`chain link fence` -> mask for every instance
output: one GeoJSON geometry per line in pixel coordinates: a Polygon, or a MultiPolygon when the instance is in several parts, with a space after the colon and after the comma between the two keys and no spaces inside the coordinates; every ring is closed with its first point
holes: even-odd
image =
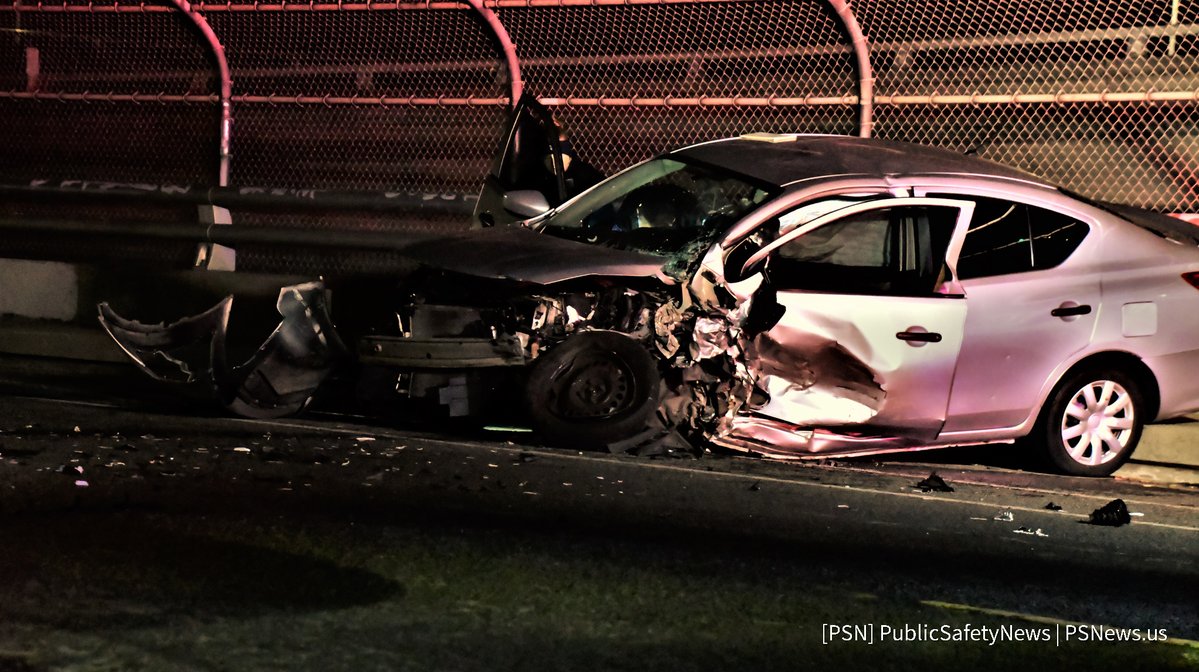
{"type": "MultiPolygon", "coordinates": [[[[233,79],[234,139],[229,183],[276,188],[418,193],[440,200],[444,193],[461,206],[458,212],[387,214],[353,211],[236,212],[236,225],[333,230],[407,231],[468,227],[471,208],[506,126],[509,76],[491,32],[466,3],[397,5],[297,4],[256,10],[247,5],[203,5],[203,13],[224,45],[233,79]]],[[[242,269],[306,274],[326,271],[387,272],[405,263],[393,255],[375,252],[324,252],[245,244],[238,249],[238,266],[242,269]]]]}
{"type": "MultiPolygon", "coordinates": [[[[0,182],[12,184],[47,183],[139,183],[214,186],[217,173],[217,106],[210,54],[185,16],[164,6],[151,11],[134,4],[110,5],[105,12],[88,5],[68,4],[28,9],[11,4],[0,4],[0,156],[0,182]]],[[[196,246],[98,235],[63,241],[61,237],[36,233],[7,233],[1,247],[5,256],[74,260],[115,259],[134,264],[186,265],[196,246]]],[[[40,219],[68,218],[195,222],[194,206],[111,207],[13,197],[0,200],[0,216],[40,219]]]]}
{"type": "Polygon", "coordinates": [[[526,87],[555,108],[555,115],[569,128],[580,154],[605,172],[612,172],[670,147],[751,131],[855,133],[857,83],[851,50],[843,30],[825,3],[817,0],[772,0],[751,2],[707,2],[580,5],[576,3],[544,3],[530,7],[500,7],[498,14],[517,46],[526,87]]]}
{"type": "Polygon", "coordinates": [[[246,7],[204,5],[205,15],[224,44],[234,83],[235,144],[231,183],[315,189],[446,191],[468,193],[478,189],[499,139],[506,115],[508,76],[489,31],[469,5],[458,4],[455,9],[393,8],[386,9],[340,8],[337,4],[292,6],[274,11],[246,11],[246,7]]]}
{"type": "MultiPolygon", "coordinates": [[[[199,25],[211,26],[233,78],[230,186],[451,194],[458,198],[476,193],[503,136],[513,83],[500,36],[468,2],[370,3],[206,3],[191,5],[195,21],[170,0],[65,0],[56,4],[0,1],[0,182],[85,180],[211,186],[219,182],[221,83],[218,61],[199,25]]],[[[1176,0],[1116,1],[871,0],[852,7],[869,45],[875,136],[951,147],[1029,170],[1087,195],[1170,211],[1199,211],[1199,134],[1195,117],[1199,87],[1199,2],[1176,0]]],[[[672,146],[750,131],[859,133],[859,75],[850,32],[827,0],[484,0],[514,41],[525,89],[544,100],[571,132],[576,150],[603,171],[610,172],[672,146]]],[[[236,225],[389,230],[465,226],[466,217],[400,217],[330,212],[250,213],[234,213],[236,225]]],[[[317,267],[284,250],[250,249],[238,257],[243,268],[308,272],[317,267]]],[[[165,209],[159,215],[194,220],[194,210],[165,209]]],[[[33,204],[6,203],[7,214],[35,212],[33,204]]],[[[362,270],[374,262],[356,260],[349,267],[362,270]]]]}
{"type": "Polygon", "coordinates": [[[1176,0],[1089,0],[1085,3],[1044,0],[998,3],[987,0],[938,0],[934,2],[898,2],[890,0],[859,3],[856,13],[870,41],[875,77],[875,135],[948,147],[1023,168],[1092,197],[1178,212],[1199,210],[1196,171],[1199,167],[1199,129],[1196,124],[1196,93],[1199,89],[1199,3],[1176,0]]]}

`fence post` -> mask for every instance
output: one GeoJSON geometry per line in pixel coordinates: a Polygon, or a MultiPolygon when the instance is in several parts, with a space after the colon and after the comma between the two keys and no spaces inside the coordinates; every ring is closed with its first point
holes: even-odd
{"type": "Polygon", "coordinates": [[[856,58],[859,80],[859,137],[871,138],[873,126],[873,91],[874,79],[870,57],[869,43],[847,0],[826,0],[841,20],[849,38],[856,58]]]}
{"type": "MultiPolygon", "coordinates": [[[[193,10],[188,0],[169,0],[172,4],[190,20],[204,37],[216,61],[219,86],[220,119],[219,126],[219,157],[217,181],[217,187],[228,187],[231,150],[232,114],[231,104],[232,90],[230,71],[223,46],[205,17],[193,10]]],[[[234,271],[236,267],[236,253],[234,249],[225,246],[209,243],[201,243],[198,248],[194,267],[210,270],[234,271]]],[[[226,208],[217,206],[200,206],[200,222],[210,225],[232,225],[231,214],[226,208]]]]}
{"type": "Polygon", "coordinates": [[[523,91],[523,82],[521,77],[519,60],[514,45],[508,32],[494,12],[485,4],[485,0],[466,0],[481,16],[493,31],[503,51],[510,77],[511,87],[511,106],[515,110],[523,91]]]}

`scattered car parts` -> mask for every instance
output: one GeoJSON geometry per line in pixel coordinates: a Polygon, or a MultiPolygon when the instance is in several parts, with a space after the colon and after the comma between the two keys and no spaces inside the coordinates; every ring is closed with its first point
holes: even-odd
{"type": "Polygon", "coordinates": [[[1095,510],[1090,514],[1089,523],[1095,525],[1117,527],[1131,523],[1131,516],[1125,502],[1121,499],[1116,499],[1095,510]]]}
{"type": "Polygon", "coordinates": [[[226,339],[233,296],[227,297],[207,312],[169,324],[148,325],[122,318],[106,303],[99,304],[100,322],[112,338],[143,371],[161,381],[190,383],[202,379],[213,385],[219,399],[230,411],[246,417],[269,418],[291,415],[303,409],[311,400],[319,386],[347,352],[332,324],[323,283],[313,282],[281,289],[276,306],[283,320],[250,359],[240,366],[229,366],[226,355],[226,339]]]}

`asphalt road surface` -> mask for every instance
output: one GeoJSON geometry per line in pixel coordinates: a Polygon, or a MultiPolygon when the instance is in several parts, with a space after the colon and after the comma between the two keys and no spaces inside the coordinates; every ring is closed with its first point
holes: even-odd
{"type": "Polygon", "coordinates": [[[1199,490],[1118,480],[1067,478],[967,462],[971,453],[890,461],[854,460],[790,464],[719,455],[659,460],[538,447],[523,433],[436,433],[328,413],[284,421],[252,421],[196,412],[188,403],[130,386],[108,397],[7,380],[0,408],[0,670],[102,669],[794,669],[801,663],[882,669],[1007,668],[1024,662],[1104,669],[1195,669],[1199,655],[1199,490]],[[1089,524],[1091,512],[1118,497],[1128,505],[1132,522],[1119,528],[1089,524]],[[915,485],[935,469],[953,492],[923,491],[915,485]]]}

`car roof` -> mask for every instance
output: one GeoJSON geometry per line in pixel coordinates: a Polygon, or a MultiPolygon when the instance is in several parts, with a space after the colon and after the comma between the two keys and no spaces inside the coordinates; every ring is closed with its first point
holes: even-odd
{"type": "Polygon", "coordinates": [[[1033,174],[986,160],[935,147],[899,142],[848,136],[795,134],[791,135],[754,134],[693,145],[669,152],[668,157],[721,167],[773,186],[782,187],[814,178],[837,176],[855,176],[878,177],[924,175],[980,176],[1013,180],[1053,187],[1033,174]]]}

